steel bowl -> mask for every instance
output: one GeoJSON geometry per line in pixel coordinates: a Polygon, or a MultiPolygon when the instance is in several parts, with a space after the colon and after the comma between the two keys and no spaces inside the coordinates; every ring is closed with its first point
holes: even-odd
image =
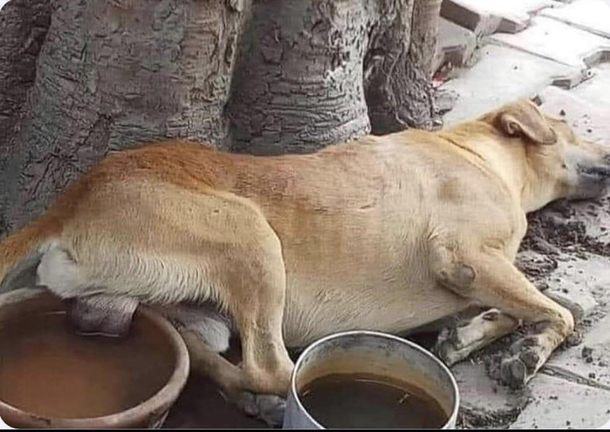
{"type": "Polygon", "coordinates": [[[449,369],[437,358],[417,344],[395,336],[371,331],[350,331],[331,335],[319,340],[308,347],[299,357],[292,374],[283,425],[283,429],[326,429],[305,408],[300,398],[300,391],[309,383],[318,378],[332,374],[369,373],[408,383],[422,389],[437,401],[447,415],[447,420],[442,429],[455,429],[459,405],[459,393],[456,381],[449,369]]]}

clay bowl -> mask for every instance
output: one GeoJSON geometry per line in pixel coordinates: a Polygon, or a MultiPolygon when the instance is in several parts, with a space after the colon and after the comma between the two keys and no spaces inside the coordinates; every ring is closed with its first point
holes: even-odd
{"type": "Polygon", "coordinates": [[[23,289],[0,295],[0,417],[10,426],[18,428],[159,428],[186,383],[189,371],[188,351],[180,335],[167,320],[149,308],[139,307],[135,313],[130,334],[126,339],[93,338],[75,335],[70,327],[63,302],[46,291],[23,289]]]}

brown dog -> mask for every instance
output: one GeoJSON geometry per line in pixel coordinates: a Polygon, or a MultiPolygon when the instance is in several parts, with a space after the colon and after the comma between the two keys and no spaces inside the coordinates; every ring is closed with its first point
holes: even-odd
{"type": "MultiPolygon", "coordinates": [[[[300,347],[333,332],[355,328],[401,334],[479,304],[495,308],[456,332],[438,348],[447,362],[454,362],[517,327],[519,322],[536,323],[536,333],[516,343],[502,363],[502,378],[513,387],[525,384],[573,329],[573,314],[539,292],[512,264],[527,227],[526,214],[562,197],[585,198],[601,195],[610,175],[609,152],[579,140],[563,121],[545,117],[534,104],[521,100],[473,121],[438,133],[411,130],[381,137],[371,136],[313,154],[267,157],[227,154],[194,144],[164,142],[110,155],[68,190],[43,217],[0,243],[0,278],[6,292],[31,268],[37,268],[39,283],[63,298],[88,298],[109,306],[121,299],[131,305],[141,302],[161,306],[179,325],[191,352],[194,366],[205,370],[231,397],[246,393],[286,395],[292,364],[285,347],[300,347]],[[243,357],[239,368],[220,356],[233,330],[241,337],[243,357]]],[[[263,399],[251,396],[245,408],[264,415],[263,399]]]]}

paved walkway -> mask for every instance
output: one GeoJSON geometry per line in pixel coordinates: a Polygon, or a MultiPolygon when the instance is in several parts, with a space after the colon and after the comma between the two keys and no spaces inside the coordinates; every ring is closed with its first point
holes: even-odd
{"type": "MultiPolygon", "coordinates": [[[[459,69],[445,68],[444,83],[439,87],[457,97],[454,108],[445,115],[446,126],[471,118],[519,97],[535,97],[542,102],[542,109],[552,115],[565,117],[582,136],[599,143],[610,145],[610,0],[575,0],[571,2],[536,0],[444,0],[442,41],[444,52],[438,60],[466,66],[459,69]],[[473,39],[478,48],[473,55],[473,39]],[[466,27],[455,28],[456,22],[466,27]]],[[[557,428],[598,428],[610,419],[610,271],[610,208],[607,196],[596,202],[554,205],[529,218],[531,230],[517,262],[534,282],[550,296],[570,307],[578,318],[578,334],[555,354],[526,390],[515,392],[501,386],[489,376],[486,370],[506,348],[508,341],[500,341],[480,355],[454,367],[463,396],[462,427],[557,428]]]]}

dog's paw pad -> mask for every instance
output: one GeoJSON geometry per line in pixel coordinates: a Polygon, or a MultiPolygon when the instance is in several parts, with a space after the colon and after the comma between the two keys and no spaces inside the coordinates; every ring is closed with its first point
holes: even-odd
{"type": "Polygon", "coordinates": [[[541,358],[538,352],[534,349],[529,348],[523,350],[518,354],[503,359],[501,364],[500,375],[503,383],[514,389],[523,388],[535,374],[539,368],[541,363],[541,358]]]}
{"type": "Polygon", "coordinates": [[[235,401],[238,407],[248,415],[262,420],[272,427],[279,427],[282,425],[286,403],[285,399],[279,397],[274,395],[256,395],[249,392],[242,392],[235,401]]]}

